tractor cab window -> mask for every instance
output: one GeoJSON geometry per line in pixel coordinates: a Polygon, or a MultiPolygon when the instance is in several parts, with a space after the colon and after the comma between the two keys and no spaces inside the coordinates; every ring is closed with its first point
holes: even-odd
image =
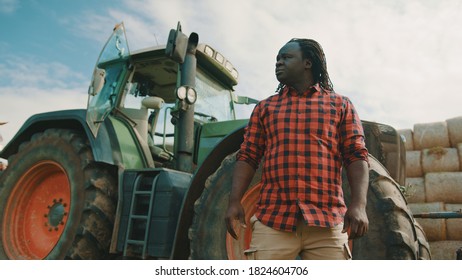
{"type": "Polygon", "coordinates": [[[100,91],[94,96],[90,96],[88,103],[88,110],[89,118],[97,122],[100,120],[104,119],[109,112],[113,107],[115,105],[115,101],[117,97],[117,90],[118,82],[123,71],[124,65],[119,63],[120,64],[116,64],[107,66],[103,66],[98,69],[103,69],[105,74],[104,81],[104,85],[100,91]]]}
{"type": "Polygon", "coordinates": [[[197,100],[195,104],[195,116],[199,121],[206,122],[211,122],[233,120],[234,118],[233,104],[230,90],[226,88],[219,83],[215,81],[210,77],[205,75],[203,72],[198,69],[196,80],[196,84],[197,100]]]}
{"type": "Polygon", "coordinates": [[[106,43],[99,56],[95,66],[91,83],[88,92],[88,106],[86,120],[94,136],[96,136],[100,125],[114,107],[120,87],[119,85],[126,68],[126,61],[129,56],[129,51],[123,24],[120,24],[115,27],[113,32],[106,43]]]}
{"type": "MultiPolygon", "coordinates": [[[[232,98],[230,89],[226,88],[198,69],[196,79],[196,84],[197,100],[194,106],[194,115],[197,122],[206,123],[231,120],[235,119],[234,114],[232,98]]],[[[157,144],[166,145],[172,148],[173,144],[174,124],[175,120],[172,120],[172,112],[174,116],[176,107],[174,103],[166,103],[159,113],[157,124],[154,130],[155,138],[154,142],[157,144]]]]}
{"type": "MultiPolygon", "coordinates": [[[[126,74],[127,80],[117,111],[125,118],[129,118],[131,123],[136,123],[135,129],[137,129],[140,136],[147,139],[152,144],[169,151],[173,151],[174,142],[175,124],[178,117],[178,108],[175,91],[177,86],[179,72],[177,64],[165,57],[163,52],[153,49],[150,56],[144,54],[139,61],[135,55],[130,68],[131,72],[126,74]],[[161,99],[165,102],[162,107],[158,109],[142,107],[143,100],[151,97],[156,97],[161,99]]],[[[195,87],[197,94],[197,100],[194,106],[194,116],[197,123],[207,123],[231,120],[235,119],[233,106],[231,89],[220,82],[206,71],[197,68],[195,83],[195,87]]]]}

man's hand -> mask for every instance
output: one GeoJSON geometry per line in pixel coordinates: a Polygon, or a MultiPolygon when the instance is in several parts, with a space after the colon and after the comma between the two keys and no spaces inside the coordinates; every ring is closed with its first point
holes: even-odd
{"type": "Polygon", "coordinates": [[[245,212],[243,206],[242,208],[241,200],[255,173],[255,169],[249,164],[243,161],[237,161],[233,173],[233,179],[228,208],[225,217],[226,226],[228,231],[233,238],[237,239],[238,237],[235,230],[235,226],[236,219],[240,224],[244,229],[246,227],[245,220],[245,212]]]}
{"type": "Polygon", "coordinates": [[[360,207],[350,206],[345,215],[344,220],[344,227],[342,233],[348,232],[349,236],[349,239],[354,239],[362,236],[366,234],[368,230],[368,224],[369,224],[366,212],[364,207],[360,207]]]}
{"type": "Polygon", "coordinates": [[[243,208],[240,202],[232,202],[230,201],[227,212],[226,211],[225,221],[227,226],[227,230],[232,237],[237,240],[239,238],[238,237],[235,230],[235,221],[237,220],[243,228],[246,228],[245,219],[245,213],[243,208]]]}
{"type": "Polygon", "coordinates": [[[367,161],[359,160],[350,164],[346,169],[351,191],[351,202],[345,215],[343,232],[348,232],[350,240],[356,238],[363,236],[367,232],[369,224],[366,211],[369,176],[368,166],[367,161]]]}

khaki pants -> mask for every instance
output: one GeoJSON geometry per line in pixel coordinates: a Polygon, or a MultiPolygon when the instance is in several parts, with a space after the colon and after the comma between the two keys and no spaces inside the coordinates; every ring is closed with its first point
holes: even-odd
{"type": "Polygon", "coordinates": [[[347,233],[342,233],[343,224],[337,226],[333,228],[327,228],[307,226],[302,219],[297,223],[297,232],[286,232],[273,229],[263,224],[254,216],[250,220],[252,228],[252,238],[250,248],[244,252],[248,259],[263,260],[289,260],[296,259],[297,256],[304,260],[346,260],[351,259],[351,254],[348,245],[348,237],[347,233]]]}

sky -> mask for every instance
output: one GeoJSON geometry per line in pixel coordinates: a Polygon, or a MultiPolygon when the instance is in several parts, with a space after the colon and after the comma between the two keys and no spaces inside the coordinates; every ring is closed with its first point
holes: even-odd
{"type": "MultiPolygon", "coordinates": [[[[124,22],[131,51],[156,45],[165,45],[170,29],[174,29],[180,20],[184,34],[199,33],[199,42],[208,43],[227,57],[239,71],[240,79],[235,89],[237,94],[262,99],[273,94],[278,83],[274,75],[275,60],[278,50],[291,38],[313,38],[322,45],[327,59],[327,66],[335,91],[350,98],[362,119],[387,124],[399,129],[412,129],[414,124],[438,122],[461,116],[462,92],[462,0],[393,0],[383,1],[351,0],[347,1],[337,0],[316,1],[308,0],[220,0],[98,0],[63,1],[59,0],[0,0],[0,122],[9,122],[0,127],[4,147],[28,117],[36,113],[86,107],[87,91],[94,65],[101,49],[117,23],[124,22]]],[[[250,112],[243,111],[239,117],[246,118],[250,112]]]]}

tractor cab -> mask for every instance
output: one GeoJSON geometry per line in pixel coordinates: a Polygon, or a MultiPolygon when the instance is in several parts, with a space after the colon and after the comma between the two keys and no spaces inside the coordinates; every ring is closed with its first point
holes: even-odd
{"type": "MultiPolygon", "coordinates": [[[[175,166],[176,154],[181,153],[182,142],[193,142],[193,166],[197,166],[205,159],[211,148],[227,134],[238,127],[245,125],[246,121],[236,121],[235,103],[253,104],[257,101],[249,98],[237,97],[232,89],[238,83],[238,73],[231,62],[209,45],[199,43],[195,48],[195,65],[188,68],[185,64],[168,55],[169,46],[157,46],[130,53],[123,24],[118,24],[101,52],[95,67],[89,91],[86,121],[94,136],[97,137],[100,125],[109,117],[115,122],[120,122],[132,128],[138,145],[147,159],[143,167],[175,166]],[[194,119],[189,121],[192,125],[190,129],[180,125],[188,110],[194,119]],[[184,136],[183,130],[193,130],[189,136],[184,136]],[[189,82],[182,81],[183,76],[189,76],[189,82]]],[[[132,167],[142,167],[138,164],[128,164],[132,167]]],[[[182,46],[176,45],[178,50],[182,46]]],[[[192,171],[193,167],[186,171],[192,171]]]]}

